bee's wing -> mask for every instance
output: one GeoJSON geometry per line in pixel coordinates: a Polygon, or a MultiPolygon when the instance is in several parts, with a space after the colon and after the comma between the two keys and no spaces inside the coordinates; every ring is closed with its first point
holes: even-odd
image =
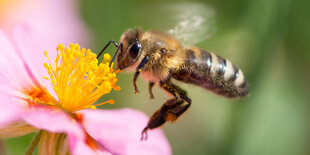
{"type": "Polygon", "coordinates": [[[170,7],[176,13],[174,18],[179,21],[174,28],[167,31],[167,32],[175,37],[179,40],[186,46],[192,45],[209,38],[213,35],[216,31],[214,24],[215,16],[215,10],[209,6],[201,4],[202,3],[182,3],[170,7]]]}

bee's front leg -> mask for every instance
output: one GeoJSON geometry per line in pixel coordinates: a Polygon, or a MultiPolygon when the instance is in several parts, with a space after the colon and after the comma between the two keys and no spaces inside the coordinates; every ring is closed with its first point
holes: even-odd
{"type": "Polygon", "coordinates": [[[110,40],[99,53],[98,52],[97,59],[98,59],[108,46],[112,43],[113,43],[116,48],[120,48],[119,47],[115,41],[114,40],[110,40]]]}
{"type": "Polygon", "coordinates": [[[137,79],[140,73],[144,67],[147,63],[149,59],[149,57],[147,56],[145,56],[140,63],[136,69],[136,71],[133,79],[133,83],[136,95],[137,94],[139,93],[139,91],[136,84],[137,79]]]}

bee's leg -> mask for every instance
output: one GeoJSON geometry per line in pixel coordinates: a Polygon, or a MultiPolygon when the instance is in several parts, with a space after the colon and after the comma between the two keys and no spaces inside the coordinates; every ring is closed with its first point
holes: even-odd
{"type": "Polygon", "coordinates": [[[112,42],[117,49],[119,47],[117,43],[113,40],[110,40],[98,54],[97,56],[97,60],[105,50],[110,44],[112,42]]]}
{"type": "Polygon", "coordinates": [[[191,99],[187,97],[186,92],[177,86],[166,82],[160,82],[162,88],[163,88],[174,96],[174,98],[170,99],[164,103],[161,108],[154,113],[150,119],[147,126],[146,126],[142,132],[142,136],[141,140],[146,139],[147,135],[147,130],[150,129],[156,128],[160,126],[166,122],[173,122],[179,117],[190,107],[191,103],[191,99]],[[186,100],[187,104],[183,104],[186,100]],[[145,134],[145,139],[144,137],[145,134]]]}
{"type": "Polygon", "coordinates": [[[170,83],[171,87],[172,87],[177,90],[177,91],[183,93],[181,94],[187,95],[187,92],[178,86],[172,83],[170,83]]]}
{"type": "Polygon", "coordinates": [[[153,96],[152,88],[154,87],[155,83],[153,82],[149,82],[149,90],[150,98],[153,99],[154,99],[154,94],[153,96]]]}
{"type": "Polygon", "coordinates": [[[174,108],[173,108],[168,111],[168,115],[166,119],[166,121],[172,122],[176,121],[178,117],[179,117],[186,111],[187,111],[191,104],[191,102],[186,104],[184,104],[184,99],[183,102],[179,104],[174,108]]]}
{"type": "Polygon", "coordinates": [[[178,97],[180,98],[179,100],[185,101],[188,103],[186,104],[185,105],[183,101],[182,103],[176,102],[178,103],[177,106],[170,108],[168,112],[169,113],[169,117],[167,117],[166,121],[170,121],[173,122],[180,116],[190,107],[191,103],[191,99],[187,97],[187,92],[182,89],[179,87],[175,85],[170,83],[171,82],[161,82],[161,84],[162,88],[163,88],[174,96],[177,101],[178,97]]]}
{"type": "Polygon", "coordinates": [[[170,83],[171,82],[160,82],[161,87],[167,91],[167,92],[171,94],[176,98],[180,97],[180,98],[184,100],[189,104],[191,104],[191,99],[187,97],[187,92],[182,89],[179,87],[175,85],[170,83]]]}
{"type": "Polygon", "coordinates": [[[137,93],[138,95],[139,91],[136,84],[137,79],[140,73],[145,65],[148,61],[149,57],[147,56],[145,56],[142,60],[141,62],[136,69],[136,71],[133,79],[133,83],[136,95],[137,93]]]}
{"type": "Polygon", "coordinates": [[[143,130],[141,134],[142,135],[141,140],[146,140],[147,138],[147,130],[149,129],[153,129],[158,127],[162,125],[167,121],[169,121],[170,120],[166,120],[170,118],[168,110],[172,109],[176,108],[176,107],[184,102],[184,100],[179,100],[175,98],[174,98],[167,100],[161,107],[161,108],[156,111],[151,117],[147,125],[143,130]]]}
{"type": "Polygon", "coordinates": [[[133,79],[133,83],[135,91],[135,94],[138,94],[139,92],[139,91],[136,84],[137,79],[140,73],[139,71],[136,71],[133,79]]]}

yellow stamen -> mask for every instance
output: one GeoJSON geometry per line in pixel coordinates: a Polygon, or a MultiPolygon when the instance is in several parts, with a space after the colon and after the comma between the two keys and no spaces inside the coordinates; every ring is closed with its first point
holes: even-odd
{"type": "Polygon", "coordinates": [[[69,48],[65,48],[61,43],[57,48],[57,55],[55,60],[52,64],[45,50],[45,54],[48,59],[48,63],[45,63],[44,65],[50,77],[43,77],[49,80],[52,86],[58,97],[58,101],[56,105],[70,112],[81,110],[87,108],[95,109],[99,105],[107,103],[112,103],[111,100],[95,105],[91,105],[96,101],[103,95],[108,93],[112,90],[120,90],[120,87],[116,85],[117,80],[116,75],[113,68],[108,67],[112,57],[108,54],[104,54],[103,62],[98,65],[98,61],[95,54],[90,51],[83,48],[81,50],[79,44],[71,44],[69,48]]]}
{"type": "Polygon", "coordinates": [[[95,110],[97,106],[98,106],[109,103],[110,104],[114,104],[114,100],[109,100],[95,105],[91,105],[89,108],[93,110],[95,110]]]}

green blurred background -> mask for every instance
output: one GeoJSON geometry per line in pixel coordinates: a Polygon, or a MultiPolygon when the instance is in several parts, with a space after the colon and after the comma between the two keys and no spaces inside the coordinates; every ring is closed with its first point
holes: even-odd
{"type": "MultiPolygon", "coordinates": [[[[310,83],[309,79],[310,69],[310,1],[304,0],[240,0],[172,1],[154,1],[136,0],[130,1],[110,0],[81,0],[80,5],[80,13],[85,22],[89,27],[93,35],[94,41],[91,49],[98,51],[111,39],[118,41],[121,34],[128,28],[141,27],[145,30],[153,29],[166,30],[171,23],[165,17],[169,15],[163,13],[171,6],[186,2],[210,6],[216,11],[215,22],[216,32],[210,39],[200,42],[197,46],[216,53],[230,60],[242,69],[249,82],[251,94],[249,98],[238,100],[231,100],[217,96],[210,92],[198,87],[180,84],[184,89],[188,90],[189,96],[193,101],[192,107],[180,120],[173,124],[168,124],[162,127],[173,149],[173,154],[180,155],[194,154],[239,155],[301,155],[310,153],[309,115],[310,83]]],[[[101,106],[104,108],[118,108],[129,107],[143,111],[150,116],[168,98],[157,86],[154,91],[155,100],[149,100],[147,83],[139,78],[138,83],[141,93],[135,96],[132,84],[133,73],[119,75],[119,84],[122,88],[122,92],[115,92],[106,98],[115,98],[117,104],[101,106]]],[[[23,154],[33,136],[28,135],[24,137],[6,140],[9,154],[23,154]]],[[[116,48],[112,47],[108,49],[113,54],[116,48]]]]}

